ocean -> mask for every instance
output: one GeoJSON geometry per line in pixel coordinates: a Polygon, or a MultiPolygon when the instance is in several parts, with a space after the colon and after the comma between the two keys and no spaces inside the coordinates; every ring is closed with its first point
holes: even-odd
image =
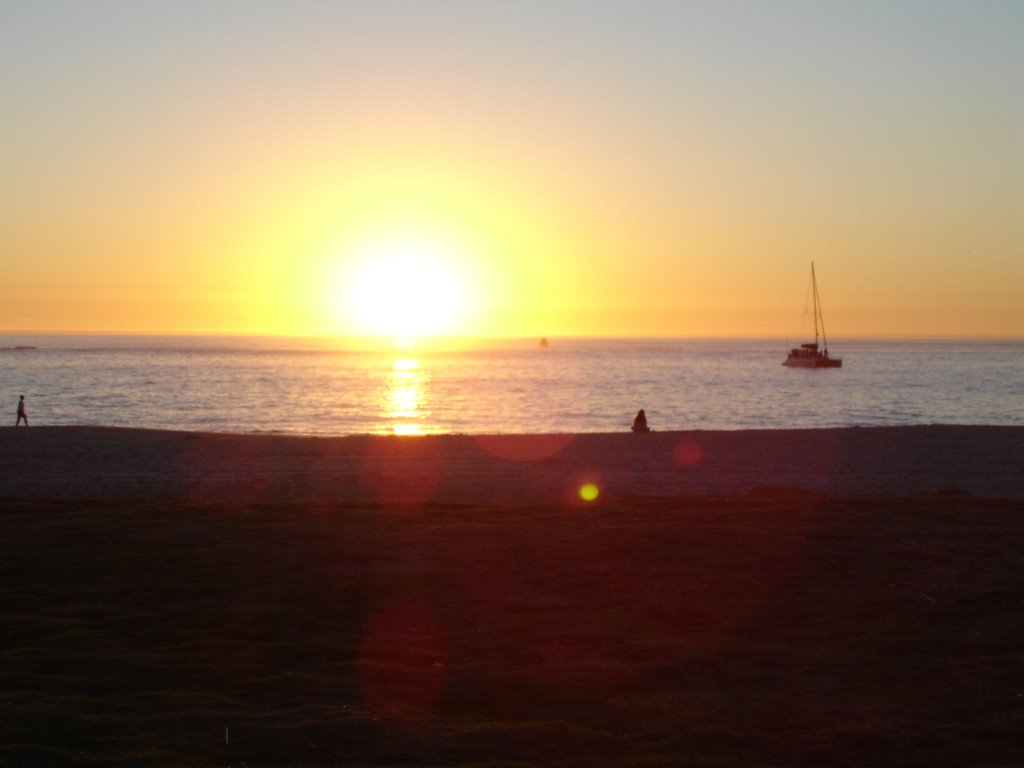
{"type": "Polygon", "coordinates": [[[15,423],[18,396],[24,393],[31,425],[88,425],[249,433],[282,433],[299,435],[612,432],[628,430],[638,409],[643,408],[653,430],[720,430],[945,424],[1024,425],[1024,341],[940,341],[842,340],[831,344],[833,356],[843,357],[842,369],[808,370],[782,367],[789,344],[771,340],[611,339],[553,339],[543,348],[536,339],[476,341],[464,349],[370,351],[344,347],[338,341],[270,338],[10,335],[0,336],[0,391],[8,398],[10,425],[15,423]]]}

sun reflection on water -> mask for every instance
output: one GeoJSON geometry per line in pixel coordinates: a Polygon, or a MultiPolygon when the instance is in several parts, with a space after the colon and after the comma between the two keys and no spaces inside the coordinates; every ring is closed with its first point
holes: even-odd
{"type": "Polygon", "coordinates": [[[425,423],[430,417],[428,394],[429,376],[420,367],[418,360],[408,357],[395,359],[385,378],[384,389],[380,405],[382,415],[389,423],[392,432],[397,435],[417,435],[425,433],[425,423]]]}

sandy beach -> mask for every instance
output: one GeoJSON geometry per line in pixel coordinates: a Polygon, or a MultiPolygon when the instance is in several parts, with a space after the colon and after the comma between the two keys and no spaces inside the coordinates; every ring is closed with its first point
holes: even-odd
{"type": "Polygon", "coordinates": [[[644,434],[519,435],[307,438],[276,435],[240,435],[82,427],[43,427],[0,429],[0,450],[5,468],[0,477],[0,496],[63,499],[127,498],[237,502],[350,500],[495,502],[558,501],[575,498],[581,484],[595,483],[603,496],[742,493],[761,488],[785,488],[833,494],[927,493],[954,489],[985,497],[1024,497],[1024,427],[918,426],[914,427],[801,430],[751,430],[728,432],[655,432],[644,434]]]}
{"type": "Polygon", "coordinates": [[[570,435],[307,438],[66,427],[0,428],[0,501],[4,531],[0,556],[0,765],[23,766],[620,766],[1016,766],[1024,717],[1024,438],[1021,427],[939,427],[570,435]],[[592,502],[579,497],[586,483],[599,491],[592,502]]]}

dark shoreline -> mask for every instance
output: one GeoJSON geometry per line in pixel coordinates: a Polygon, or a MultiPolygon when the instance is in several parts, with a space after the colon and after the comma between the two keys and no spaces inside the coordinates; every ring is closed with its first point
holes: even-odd
{"type": "Polygon", "coordinates": [[[337,501],[238,504],[149,500],[9,501],[2,504],[0,548],[0,764],[28,768],[47,766],[159,768],[166,766],[432,766],[545,768],[549,766],[780,766],[995,768],[1016,764],[1024,690],[1019,640],[1024,634],[1024,523],[1019,502],[957,495],[839,496],[762,491],[750,494],[603,499],[600,504],[337,501]]]}
{"type": "Polygon", "coordinates": [[[1024,544],[1022,428],[940,426],[833,430],[561,435],[307,438],[72,427],[0,428],[0,764],[22,767],[86,766],[457,766],[469,768],[714,765],[747,768],[780,766],[998,768],[1015,764],[1024,692],[1024,544]],[[584,503],[577,492],[584,482],[599,486],[598,499],[584,503]]]}
{"type": "Polygon", "coordinates": [[[830,494],[905,494],[957,492],[992,498],[1024,498],[1024,427],[926,426],[783,430],[710,431],[557,435],[480,435],[307,437],[185,432],[97,427],[0,427],[0,498],[102,499],[126,498],[234,502],[276,502],[325,500],[554,501],[571,497],[582,483],[593,482],[608,496],[745,493],[760,488],[784,488],[830,494]]]}

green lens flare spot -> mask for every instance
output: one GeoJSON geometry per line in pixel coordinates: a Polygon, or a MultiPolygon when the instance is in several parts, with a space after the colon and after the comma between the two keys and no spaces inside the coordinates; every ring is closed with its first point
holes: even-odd
{"type": "Polygon", "coordinates": [[[594,501],[599,496],[599,489],[594,483],[586,483],[580,487],[579,492],[580,498],[586,501],[594,501]]]}

